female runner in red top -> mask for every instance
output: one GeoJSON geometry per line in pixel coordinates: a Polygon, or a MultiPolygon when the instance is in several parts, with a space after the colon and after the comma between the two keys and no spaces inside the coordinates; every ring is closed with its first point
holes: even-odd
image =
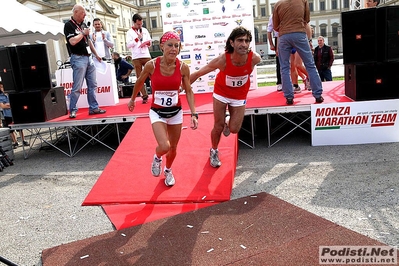
{"type": "Polygon", "coordinates": [[[162,156],[165,155],[166,159],[166,164],[164,168],[165,182],[166,186],[174,186],[175,180],[171,168],[176,155],[177,146],[180,138],[182,128],[183,116],[179,94],[181,86],[185,91],[191,114],[191,128],[196,129],[198,125],[198,115],[195,110],[195,103],[194,94],[191,88],[190,79],[190,71],[188,65],[180,61],[177,57],[181,49],[180,36],[172,30],[163,34],[160,41],[161,50],[164,54],[146,63],[143,70],[137,80],[135,84],[131,99],[128,104],[129,111],[133,111],[135,106],[135,100],[136,96],[142,87],[147,77],[150,77],[153,96],[149,114],[154,135],[158,144],[155,150],[155,153],[151,167],[151,171],[154,176],[159,176],[161,172],[162,156]]]}

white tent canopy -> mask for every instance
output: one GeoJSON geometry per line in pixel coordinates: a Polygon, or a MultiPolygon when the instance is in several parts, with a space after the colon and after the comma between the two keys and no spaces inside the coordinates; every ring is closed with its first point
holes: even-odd
{"type": "Polygon", "coordinates": [[[64,24],[53,19],[47,17],[21,4],[15,0],[1,0],[0,19],[0,45],[7,46],[13,44],[21,44],[25,42],[31,43],[35,43],[35,41],[46,41],[50,39],[58,40],[64,36],[63,32],[64,24]]]}

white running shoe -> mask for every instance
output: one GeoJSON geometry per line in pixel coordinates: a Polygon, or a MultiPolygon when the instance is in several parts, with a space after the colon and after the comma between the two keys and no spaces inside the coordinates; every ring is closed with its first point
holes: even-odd
{"type": "Polygon", "coordinates": [[[161,171],[161,169],[162,159],[157,159],[155,155],[152,163],[151,168],[152,175],[158,177],[160,175],[161,171]]]}
{"type": "Polygon", "coordinates": [[[278,84],[277,87],[277,91],[282,91],[282,84],[278,84]]]}
{"type": "Polygon", "coordinates": [[[210,151],[210,164],[211,166],[216,168],[221,166],[222,163],[221,162],[219,159],[218,154],[218,150],[214,150],[214,152],[211,148],[210,151]]]}
{"type": "Polygon", "coordinates": [[[171,186],[175,185],[175,179],[173,175],[171,168],[168,172],[168,170],[164,170],[165,180],[165,185],[167,186],[171,186]]]}
{"type": "Polygon", "coordinates": [[[227,137],[228,136],[230,135],[229,125],[230,115],[229,113],[226,113],[225,120],[225,125],[223,131],[223,135],[227,137]]]}
{"type": "Polygon", "coordinates": [[[298,87],[293,87],[294,94],[301,93],[301,89],[298,85],[298,87]]]}

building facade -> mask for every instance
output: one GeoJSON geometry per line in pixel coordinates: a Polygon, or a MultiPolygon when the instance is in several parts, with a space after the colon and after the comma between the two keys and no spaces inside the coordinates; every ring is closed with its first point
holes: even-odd
{"type": "MultiPolygon", "coordinates": [[[[83,4],[88,12],[87,19],[89,22],[95,17],[99,18],[103,21],[105,30],[110,32],[114,40],[115,45],[114,50],[123,55],[127,55],[130,53],[126,47],[126,32],[132,25],[132,18],[133,14],[138,13],[144,18],[144,25],[149,31],[153,39],[153,45],[151,48],[153,55],[159,54],[159,39],[163,32],[163,25],[160,0],[17,0],[21,3],[42,14],[61,22],[65,22],[70,19],[72,7],[77,3],[83,4]]],[[[318,36],[322,36],[326,38],[326,43],[331,46],[337,52],[342,52],[341,27],[341,12],[357,8],[362,8],[361,0],[309,0],[309,5],[311,12],[311,19],[310,24],[313,29],[313,38],[316,40],[318,36]]],[[[274,6],[277,0],[252,0],[253,6],[254,28],[254,38],[258,52],[261,50],[268,51],[267,32],[267,25],[274,6]]],[[[379,5],[386,5],[397,4],[398,0],[382,0],[379,5]]],[[[216,1],[226,1],[224,0],[213,0],[216,1]]],[[[179,2],[184,0],[175,0],[179,2]]]]}

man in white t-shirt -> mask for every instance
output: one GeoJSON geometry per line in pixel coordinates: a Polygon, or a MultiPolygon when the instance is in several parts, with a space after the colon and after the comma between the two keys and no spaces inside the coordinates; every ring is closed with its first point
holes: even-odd
{"type": "Polygon", "coordinates": [[[95,30],[94,33],[93,33],[89,35],[96,49],[98,55],[102,58],[104,58],[108,60],[111,60],[111,56],[110,49],[114,47],[114,43],[112,40],[110,33],[104,30],[103,27],[101,20],[99,18],[95,18],[93,21],[93,26],[95,30]]]}
{"type": "MultiPolygon", "coordinates": [[[[145,64],[152,59],[148,48],[152,45],[151,37],[147,29],[143,27],[143,18],[138,14],[134,14],[132,19],[133,21],[133,25],[127,32],[126,36],[127,48],[130,49],[137,78],[139,77],[145,64]]],[[[143,103],[147,103],[148,99],[148,94],[146,90],[146,86],[145,83],[141,91],[143,103]]]]}

